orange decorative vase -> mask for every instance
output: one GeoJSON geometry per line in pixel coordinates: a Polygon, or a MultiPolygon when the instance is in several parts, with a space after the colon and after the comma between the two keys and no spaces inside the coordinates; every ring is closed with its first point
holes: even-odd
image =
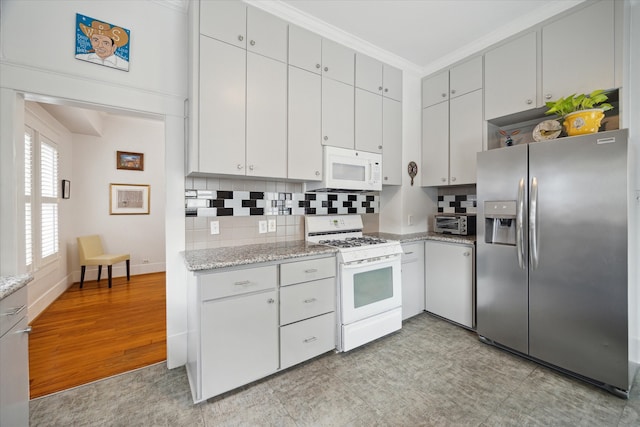
{"type": "Polygon", "coordinates": [[[568,136],[573,136],[586,134],[597,133],[601,125],[601,121],[604,117],[604,113],[602,109],[590,109],[586,110],[582,110],[567,114],[565,117],[563,124],[568,136]]]}

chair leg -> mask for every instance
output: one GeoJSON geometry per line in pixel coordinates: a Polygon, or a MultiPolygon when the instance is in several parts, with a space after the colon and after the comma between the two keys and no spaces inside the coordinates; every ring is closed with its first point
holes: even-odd
{"type": "Polygon", "coordinates": [[[86,266],[81,266],[81,273],[80,288],[83,288],[83,283],[85,275],[86,266]]]}
{"type": "Polygon", "coordinates": [[[112,265],[108,265],[108,287],[111,288],[112,286],[112,265]]]}
{"type": "Polygon", "coordinates": [[[102,265],[99,265],[98,267],[98,271],[97,282],[99,282],[101,277],[102,265]]]}
{"type": "Polygon", "coordinates": [[[130,261],[128,258],[126,261],[126,262],[127,281],[131,280],[130,279],[130,261]]]}

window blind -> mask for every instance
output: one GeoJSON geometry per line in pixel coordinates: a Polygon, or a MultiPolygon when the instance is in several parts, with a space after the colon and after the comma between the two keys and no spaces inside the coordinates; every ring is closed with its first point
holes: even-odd
{"type": "Polygon", "coordinates": [[[50,256],[57,254],[58,250],[58,151],[52,142],[42,136],[40,163],[40,169],[41,181],[40,185],[41,191],[41,256],[43,260],[50,256]]]}

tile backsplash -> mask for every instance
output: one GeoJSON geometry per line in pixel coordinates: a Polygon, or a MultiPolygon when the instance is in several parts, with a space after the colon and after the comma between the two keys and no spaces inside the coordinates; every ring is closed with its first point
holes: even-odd
{"type": "Polygon", "coordinates": [[[477,213],[477,196],[474,194],[470,194],[466,195],[438,195],[438,213],[468,213],[473,214],[477,213]]]}

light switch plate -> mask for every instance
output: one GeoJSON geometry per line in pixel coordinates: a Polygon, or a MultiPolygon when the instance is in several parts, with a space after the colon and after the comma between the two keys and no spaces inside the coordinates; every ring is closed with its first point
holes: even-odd
{"type": "Polygon", "coordinates": [[[275,232],[276,230],[276,219],[269,219],[268,222],[268,232],[275,232]]]}
{"type": "Polygon", "coordinates": [[[262,220],[258,222],[259,228],[259,232],[260,234],[267,233],[267,222],[266,220],[262,220]]]}
{"type": "Polygon", "coordinates": [[[216,235],[220,233],[219,226],[219,221],[211,221],[210,224],[210,231],[211,235],[216,235]]]}

